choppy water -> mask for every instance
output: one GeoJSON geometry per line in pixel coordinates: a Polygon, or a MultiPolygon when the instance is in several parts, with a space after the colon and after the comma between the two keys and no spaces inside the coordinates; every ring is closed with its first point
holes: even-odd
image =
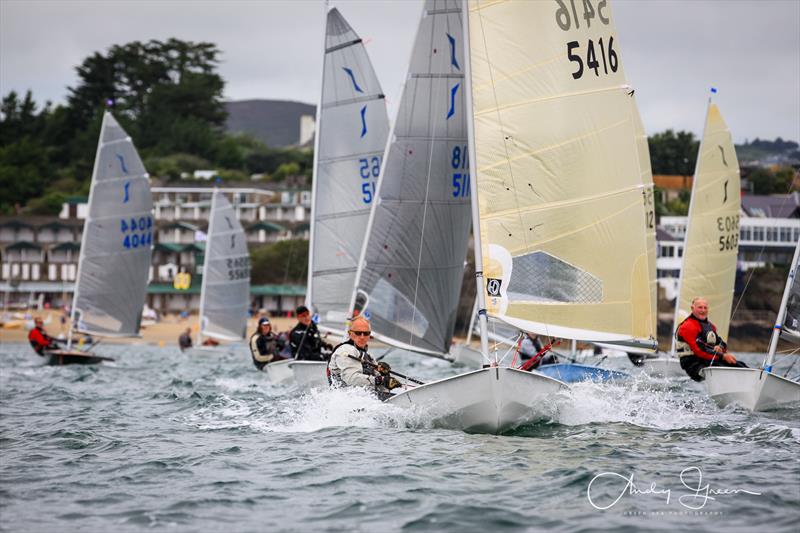
{"type": "MultiPolygon", "coordinates": [[[[795,531],[800,517],[800,408],[753,414],[741,410],[717,408],[695,384],[670,384],[641,379],[622,385],[580,384],[557,400],[561,408],[555,419],[523,428],[503,437],[428,428],[423,413],[410,413],[355,391],[303,391],[270,385],[252,366],[244,346],[237,355],[193,359],[173,349],[139,346],[100,346],[99,353],[117,358],[117,362],[96,367],[36,367],[26,345],[0,344],[0,529],[7,531],[142,531],[326,531],[657,530],[795,531]],[[689,487],[751,491],[702,498],[681,483],[681,471],[689,487]],[[636,488],[644,494],[624,490],[631,474],[636,488]],[[587,487],[598,474],[591,492],[592,502],[587,497],[587,487]]],[[[393,367],[421,378],[441,377],[454,371],[442,362],[390,355],[393,367]]]]}

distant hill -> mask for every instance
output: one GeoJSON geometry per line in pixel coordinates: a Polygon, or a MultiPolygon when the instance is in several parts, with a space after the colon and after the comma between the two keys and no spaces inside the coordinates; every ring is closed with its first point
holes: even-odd
{"type": "Polygon", "coordinates": [[[315,106],[298,102],[275,100],[246,100],[226,102],[225,106],[228,113],[226,128],[230,133],[248,133],[271,147],[283,147],[297,145],[300,135],[300,120],[303,115],[315,116],[315,106]]]}
{"type": "Polygon", "coordinates": [[[735,145],[737,156],[740,162],[759,162],[769,164],[790,164],[800,159],[800,151],[798,151],[798,143],[793,141],[785,141],[779,137],[775,141],[763,140],[757,138],[751,142],[746,142],[741,145],[735,145]]]}

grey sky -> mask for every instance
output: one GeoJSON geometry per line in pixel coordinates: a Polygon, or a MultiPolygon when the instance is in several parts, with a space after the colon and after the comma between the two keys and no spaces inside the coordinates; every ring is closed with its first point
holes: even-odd
{"type": "MultiPolygon", "coordinates": [[[[175,38],[216,43],[223,52],[220,72],[227,82],[225,96],[234,100],[255,98],[285,99],[316,103],[319,84],[324,10],[321,0],[270,1],[162,0],[102,0],[98,1],[0,0],[0,94],[31,89],[37,101],[64,102],[68,87],[77,84],[74,67],[94,51],[105,51],[109,46],[139,40],[175,38]]],[[[636,89],[643,120],[649,134],[669,128],[701,132],[709,86],[720,89],[716,99],[738,143],[756,137],[800,140],[800,0],[747,1],[743,0],[619,0],[611,3],[619,36],[621,53],[629,81],[636,89]]],[[[333,2],[365,41],[389,102],[391,115],[402,84],[422,4],[421,0],[341,0],[333,2]]]]}

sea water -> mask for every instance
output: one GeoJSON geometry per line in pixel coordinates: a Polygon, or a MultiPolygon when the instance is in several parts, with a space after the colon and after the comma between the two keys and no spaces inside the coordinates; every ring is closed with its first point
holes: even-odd
{"type": "MultiPolygon", "coordinates": [[[[96,366],[43,367],[22,343],[0,345],[0,529],[4,531],[396,531],[595,530],[796,531],[800,518],[800,408],[752,414],[737,408],[718,409],[699,385],[687,380],[653,380],[643,376],[618,384],[577,384],[554,399],[559,410],[553,417],[498,437],[433,428],[423,412],[381,403],[362,390],[302,390],[272,385],[252,365],[245,345],[221,356],[188,357],[173,349],[142,345],[100,346],[97,351],[117,361],[96,366]]],[[[395,369],[427,381],[459,371],[443,362],[395,352],[387,357],[395,369]]]]}

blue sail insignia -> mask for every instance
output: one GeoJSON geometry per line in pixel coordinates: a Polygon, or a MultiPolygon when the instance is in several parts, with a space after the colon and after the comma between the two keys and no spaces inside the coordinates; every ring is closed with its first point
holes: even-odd
{"type": "Polygon", "coordinates": [[[360,137],[362,137],[362,138],[366,135],[367,131],[367,127],[365,117],[367,107],[366,105],[362,107],[360,112],[362,124],[362,129],[360,137]]]}
{"type": "Polygon", "coordinates": [[[447,115],[447,119],[450,119],[455,113],[455,100],[456,94],[461,83],[457,83],[451,90],[450,97],[451,95],[450,103],[450,107],[449,111],[447,115]]]}
{"type": "Polygon", "coordinates": [[[451,57],[451,65],[460,70],[460,67],[458,63],[456,58],[455,47],[455,40],[448,32],[447,37],[450,45],[451,57]]]}
{"type": "Polygon", "coordinates": [[[118,158],[121,168],[121,169],[124,174],[128,174],[128,170],[125,163],[124,157],[120,154],[116,154],[117,159],[118,158]]]}
{"type": "Polygon", "coordinates": [[[360,93],[363,93],[363,90],[360,88],[355,79],[353,71],[349,68],[347,67],[342,67],[344,71],[348,74],[353,84],[355,90],[360,93]]]}

